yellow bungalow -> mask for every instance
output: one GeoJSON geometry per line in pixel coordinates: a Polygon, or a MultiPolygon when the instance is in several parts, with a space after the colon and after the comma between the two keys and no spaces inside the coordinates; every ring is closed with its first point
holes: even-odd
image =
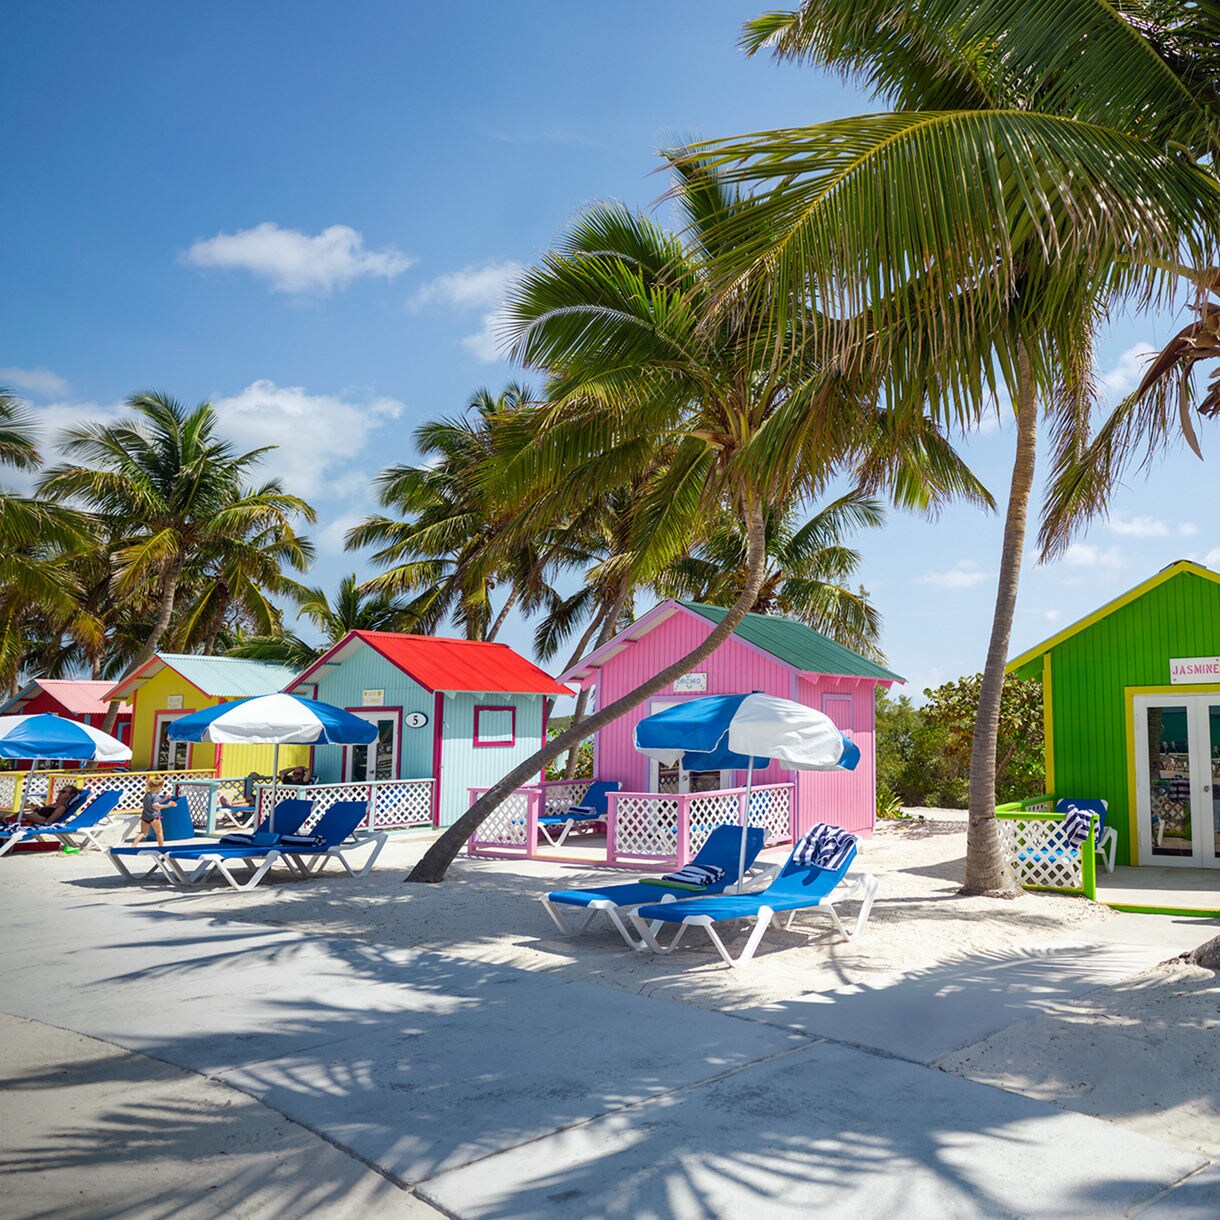
{"type": "MultiPolygon", "coordinates": [[[[246,776],[253,771],[269,775],[273,765],[273,745],[190,743],[171,741],[166,731],[175,719],[227,701],[278,692],[295,680],[296,670],[267,662],[235,658],[158,653],[132,676],[110,689],[105,698],[119,698],[132,704],[131,770],[190,770],[214,768],[218,777],[246,776]]],[[[281,746],[279,768],[311,764],[311,746],[281,746]]]]}

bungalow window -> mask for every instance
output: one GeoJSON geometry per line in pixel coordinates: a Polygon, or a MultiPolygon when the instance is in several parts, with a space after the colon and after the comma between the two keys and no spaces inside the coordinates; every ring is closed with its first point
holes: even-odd
{"type": "Polygon", "coordinates": [[[474,710],[474,746],[479,747],[510,747],[516,744],[515,723],[516,708],[509,706],[477,706],[474,710]]]}

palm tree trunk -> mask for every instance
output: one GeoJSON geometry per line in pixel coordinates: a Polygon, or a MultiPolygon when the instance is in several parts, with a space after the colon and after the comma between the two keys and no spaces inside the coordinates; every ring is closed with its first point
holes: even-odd
{"type": "Polygon", "coordinates": [[[518,599],[520,590],[514,586],[486,637],[486,642],[493,642],[498,632],[502,626],[508,614],[518,599]]]}
{"type": "MultiPolygon", "coordinates": [[[[168,627],[175,606],[176,594],[184,563],[183,558],[178,558],[171,564],[164,577],[158,617],[146,642],[132,660],[118,681],[123,682],[142,667],[155,653],[168,627]]],[[[120,700],[111,700],[101,728],[103,732],[112,733],[121,705],[120,700]]]]}
{"type": "Polygon", "coordinates": [[[1005,523],[994,614],[989,649],[982,679],[972,744],[969,789],[969,813],[964,894],[1010,897],[1019,892],[1009,876],[1001,850],[995,813],[997,739],[1004,675],[1019,583],[1029,501],[1034,479],[1037,442],[1037,405],[1029,357],[1023,344],[1018,351],[1018,381],[1016,399],[1017,442],[1005,523]]]}
{"type": "Polygon", "coordinates": [[[751,501],[746,507],[748,543],[748,576],[741,594],[719,623],[700,645],[632,691],[602,708],[582,724],[570,727],[511,771],[481,797],[430,847],[405,880],[410,882],[437,883],[442,882],[450,864],[477,828],[521,783],[531,779],[563,752],[663,689],[713,652],[726,640],[752,607],[765,574],[765,536],[763,511],[760,505],[751,501]]]}

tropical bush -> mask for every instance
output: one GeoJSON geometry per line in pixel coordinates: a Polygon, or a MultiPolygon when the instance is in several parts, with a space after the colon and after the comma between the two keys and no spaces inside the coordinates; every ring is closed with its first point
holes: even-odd
{"type": "MultiPolygon", "coordinates": [[[[982,679],[979,673],[923,691],[929,702],[917,708],[905,694],[896,698],[878,688],[876,712],[877,780],[879,792],[892,792],[903,805],[966,808],[969,802],[969,772],[974,728],[982,679]]],[[[1041,683],[1008,677],[1004,682],[997,747],[997,801],[1004,802],[1043,792],[1045,782],[1041,683]]]]}

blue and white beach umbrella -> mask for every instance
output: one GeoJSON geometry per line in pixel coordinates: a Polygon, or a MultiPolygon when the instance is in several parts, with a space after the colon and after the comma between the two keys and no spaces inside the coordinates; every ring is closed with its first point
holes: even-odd
{"type": "Polygon", "coordinates": [[[99,762],[120,762],[130,760],[133,751],[119,740],[99,729],[48,713],[0,717],[0,757],[10,758],[92,760],[99,762]]]}
{"type": "MultiPolygon", "coordinates": [[[[129,746],[99,729],[49,713],[0,717],[0,758],[31,758],[31,776],[39,761],[50,759],[91,760],[99,762],[123,762],[131,760],[132,752],[129,746]]],[[[23,815],[30,786],[28,782],[23,785],[21,804],[16,818],[19,823],[23,815]]]]}
{"type": "MultiPolygon", "coordinates": [[[[826,714],[789,700],[757,693],[709,696],[685,701],[642,719],[635,728],[636,749],[666,765],[680,763],[685,770],[747,769],[746,820],[748,824],[753,771],[767,766],[774,760],[796,770],[854,770],[860,758],[859,748],[838,729],[826,714]]],[[[743,825],[739,877],[744,873],[747,826],[743,825]]]]}
{"type": "Polygon", "coordinates": [[[171,739],[192,742],[267,744],[369,744],[377,737],[377,728],[373,723],[333,705],[284,693],[273,693],[229,702],[193,713],[173,721],[167,731],[171,739]]]}
{"type": "Polygon", "coordinates": [[[170,724],[167,734],[171,739],[192,742],[274,744],[271,825],[274,831],[274,812],[278,782],[278,757],[280,744],[335,744],[348,745],[371,744],[379,734],[375,724],[333,705],[280,692],[229,702],[181,717],[170,724]]]}

